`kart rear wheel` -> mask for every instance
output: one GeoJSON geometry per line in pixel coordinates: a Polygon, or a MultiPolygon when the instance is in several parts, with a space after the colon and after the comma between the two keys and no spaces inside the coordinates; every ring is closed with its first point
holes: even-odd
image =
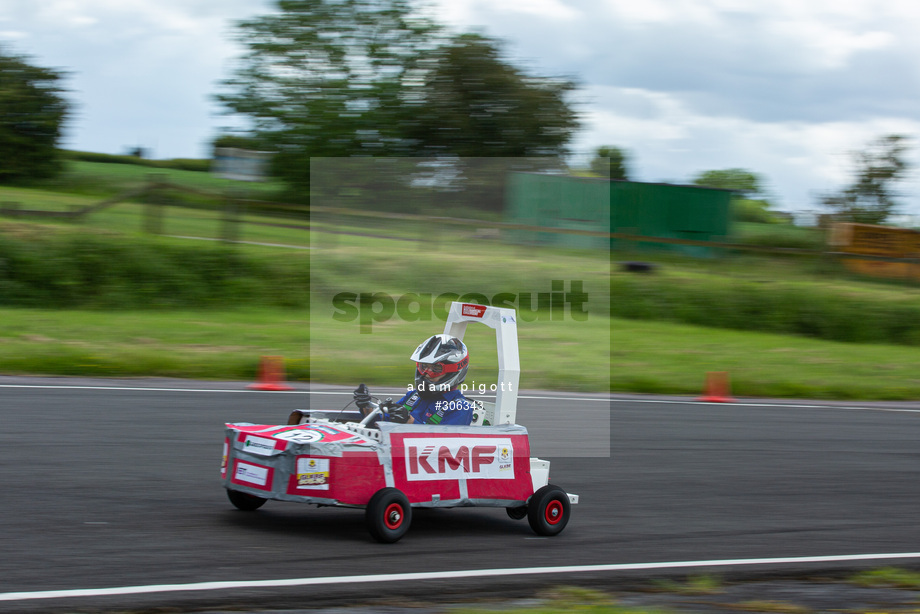
{"type": "Polygon", "coordinates": [[[520,520],[528,516],[528,509],[526,505],[522,506],[516,507],[510,507],[506,508],[507,513],[510,518],[516,520],[520,520]]]}
{"type": "Polygon", "coordinates": [[[394,543],[403,537],[409,529],[412,517],[412,510],[407,497],[398,489],[387,487],[376,492],[368,503],[365,512],[365,519],[368,530],[377,541],[384,543],[394,543]]]}
{"type": "Polygon", "coordinates": [[[535,492],[528,505],[528,521],[534,532],[542,536],[553,536],[559,534],[567,525],[570,515],[570,504],[567,493],[560,487],[553,485],[546,485],[535,492]]]}
{"type": "Polygon", "coordinates": [[[263,498],[238,491],[228,489],[227,492],[230,502],[238,509],[244,511],[253,511],[264,505],[267,500],[263,498]]]}

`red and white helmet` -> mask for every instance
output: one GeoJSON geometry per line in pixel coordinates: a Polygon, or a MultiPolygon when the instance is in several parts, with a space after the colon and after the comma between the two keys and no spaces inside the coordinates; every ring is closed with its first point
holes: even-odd
{"type": "Polygon", "coordinates": [[[418,390],[424,392],[447,391],[455,388],[464,381],[469,366],[469,355],[467,347],[460,339],[446,334],[441,334],[430,337],[418,346],[411,356],[411,360],[417,363],[415,382],[418,390]]]}

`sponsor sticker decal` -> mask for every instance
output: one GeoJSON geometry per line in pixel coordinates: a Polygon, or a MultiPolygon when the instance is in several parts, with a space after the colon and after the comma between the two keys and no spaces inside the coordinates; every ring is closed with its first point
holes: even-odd
{"type": "Polygon", "coordinates": [[[271,439],[252,435],[248,435],[243,442],[243,447],[246,452],[259,455],[268,456],[272,455],[275,451],[275,442],[271,439]]]}
{"type": "Polygon", "coordinates": [[[300,429],[298,430],[291,430],[278,433],[274,435],[275,438],[300,444],[313,443],[323,440],[323,434],[315,430],[308,430],[300,429]]]}
{"type": "Polygon", "coordinates": [[[459,438],[442,438],[406,437],[403,441],[407,476],[407,481],[425,481],[453,479],[514,479],[514,452],[511,440],[506,438],[467,437],[459,438]]]}
{"type": "Polygon", "coordinates": [[[321,442],[356,443],[368,442],[368,439],[350,432],[335,428],[321,425],[298,425],[271,433],[274,438],[298,444],[307,444],[321,442]]]}
{"type": "Polygon", "coordinates": [[[483,317],[486,310],[486,306],[471,304],[462,304],[461,310],[462,316],[470,316],[479,318],[483,317]]]}
{"type": "Polygon", "coordinates": [[[297,489],[304,489],[329,490],[330,466],[330,459],[308,458],[301,457],[297,459],[297,489]]]}
{"type": "Polygon", "coordinates": [[[248,463],[241,461],[237,461],[234,474],[234,479],[242,482],[246,482],[260,486],[266,486],[269,472],[268,468],[248,463]]]}

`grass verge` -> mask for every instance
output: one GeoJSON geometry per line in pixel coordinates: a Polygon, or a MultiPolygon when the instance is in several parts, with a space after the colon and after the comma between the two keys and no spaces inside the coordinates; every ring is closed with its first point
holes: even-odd
{"type": "Polygon", "coordinates": [[[886,587],[920,591],[920,572],[896,568],[888,567],[860,572],[850,577],[849,582],[859,586],[870,587],[886,587]]]}
{"type": "Polygon", "coordinates": [[[655,581],[652,582],[654,590],[679,594],[690,595],[708,595],[721,593],[723,589],[723,582],[721,578],[717,576],[709,574],[689,576],[684,582],[680,582],[668,579],[655,581]]]}
{"type": "MultiPolygon", "coordinates": [[[[359,335],[357,322],[339,324],[341,328],[311,324],[307,310],[247,309],[228,311],[66,311],[31,309],[0,309],[0,373],[99,376],[159,376],[210,379],[253,379],[261,355],[283,355],[290,380],[311,380],[328,383],[402,386],[412,381],[411,349],[441,323],[392,321],[378,327],[372,335],[359,335]]],[[[521,322],[519,333],[523,388],[601,392],[605,391],[697,395],[702,392],[706,371],[729,371],[734,396],[834,399],[908,400],[920,398],[920,379],[915,368],[920,350],[911,347],[839,343],[760,333],[745,333],[675,324],[592,318],[585,322],[521,322]]],[[[467,381],[487,385],[493,383],[497,367],[492,331],[467,331],[473,362],[467,381]]]]}
{"type": "Polygon", "coordinates": [[[579,612],[587,614],[643,614],[657,611],[641,608],[629,608],[617,605],[612,597],[603,592],[591,589],[575,587],[556,587],[543,592],[539,597],[539,604],[531,607],[509,608],[497,610],[486,608],[469,608],[463,607],[453,610],[458,614],[512,614],[556,614],[562,612],[579,612]]]}
{"type": "Polygon", "coordinates": [[[0,372],[7,374],[22,374],[119,377],[130,376],[151,376],[205,379],[254,379],[261,354],[284,354],[289,378],[307,379],[307,319],[304,311],[254,310],[231,312],[198,311],[136,312],[68,311],[21,309],[2,309],[0,313],[0,372]]]}

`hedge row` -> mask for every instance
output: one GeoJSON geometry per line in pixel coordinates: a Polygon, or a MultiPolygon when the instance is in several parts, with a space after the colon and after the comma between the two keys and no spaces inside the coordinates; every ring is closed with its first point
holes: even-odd
{"type": "Polygon", "coordinates": [[[180,245],[154,239],[132,239],[91,235],[77,235],[24,239],[0,235],[0,305],[29,307],[111,309],[223,307],[240,304],[291,307],[308,306],[309,270],[307,258],[300,254],[286,254],[284,259],[259,259],[222,246],[180,245]]]}
{"type": "Polygon", "coordinates": [[[741,280],[679,279],[655,276],[615,276],[611,282],[611,311],[613,316],[634,319],[666,321],[719,328],[787,334],[845,342],[920,345],[920,301],[915,296],[893,301],[883,296],[849,294],[844,291],[810,284],[777,282],[767,283],[741,280]]]}
{"type": "MultiPolygon", "coordinates": [[[[219,245],[183,244],[155,238],[131,238],[88,233],[82,232],[23,237],[0,233],[0,305],[57,308],[95,308],[114,309],[226,307],[232,305],[303,307],[309,306],[309,255],[285,252],[282,256],[263,257],[219,245]]],[[[624,318],[675,322],[719,328],[788,334],[848,342],[920,345],[920,301],[914,292],[905,292],[905,297],[892,301],[891,293],[859,294],[828,286],[788,282],[765,283],[745,280],[618,274],[611,276],[611,315],[624,318]]]]}
{"type": "Polygon", "coordinates": [[[62,154],[65,159],[88,162],[105,163],[126,164],[143,166],[155,168],[205,172],[210,172],[211,159],[196,159],[180,158],[160,160],[154,160],[128,155],[119,155],[68,150],[63,150],[62,154]]]}

